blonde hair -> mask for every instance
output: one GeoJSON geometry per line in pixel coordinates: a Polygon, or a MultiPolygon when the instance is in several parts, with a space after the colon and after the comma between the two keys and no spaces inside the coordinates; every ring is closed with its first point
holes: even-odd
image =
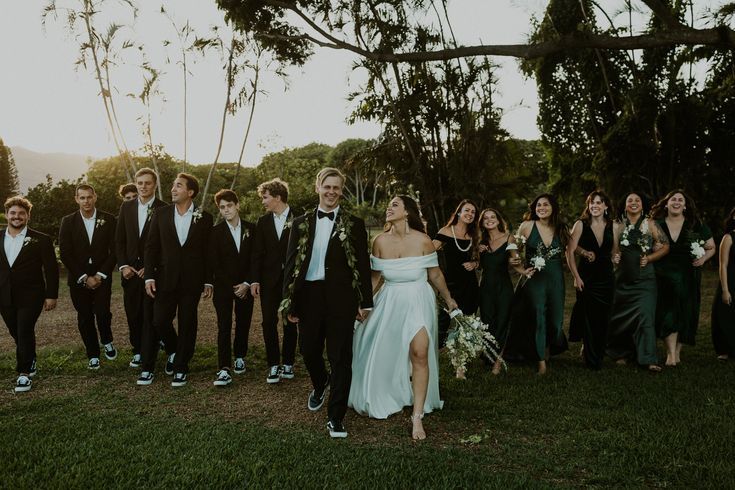
{"type": "Polygon", "coordinates": [[[338,169],[331,167],[325,167],[319,171],[316,177],[316,185],[317,187],[321,186],[326,178],[331,177],[339,177],[341,180],[343,186],[346,181],[346,176],[338,169]]]}

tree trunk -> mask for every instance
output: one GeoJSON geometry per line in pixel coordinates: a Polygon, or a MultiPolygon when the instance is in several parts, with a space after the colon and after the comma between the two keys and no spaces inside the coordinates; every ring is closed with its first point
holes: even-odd
{"type": "Polygon", "coordinates": [[[259,73],[260,69],[258,63],[256,63],[255,74],[253,85],[252,101],[247,125],[236,168],[232,183],[229,189],[234,189],[239,175],[244,152],[251,128],[256,104],[257,95],[259,79],[259,73]]]}

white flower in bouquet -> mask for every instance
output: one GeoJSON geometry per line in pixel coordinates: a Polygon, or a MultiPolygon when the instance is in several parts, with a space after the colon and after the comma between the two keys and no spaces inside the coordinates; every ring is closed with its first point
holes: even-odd
{"type": "Polygon", "coordinates": [[[690,247],[690,252],[692,256],[695,260],[701,259],[705,255],[706,251],[705,252],[704,246],[705,242],[702,240],[696,240],[691,242],[690,247]]]}
{"type": "Polygon", "coordinates": [[[534,256],[530,261],[530,262],[534,269],[538,271],[542,271],[545,267],[546,265],[546,261],[544,257],[542,256],[534,256]]]}
{"type": "Polygon", "coordinates": [[[448,313],[451,319],[451,327],[446,344],[452,364],[458,372],[464,374],[467,365],[481,354],[485,354],[494,363],[499,357],[499,347],[494,337],[489,333],[488,328],[476,315],[465,315],[458,308],[448,313]]]}
{"type": "Polygon", "coordinates": [[[626,247],[630,246],[630,241],[626,238],[622,240],[620,242],[622,246],[626,247]]]}

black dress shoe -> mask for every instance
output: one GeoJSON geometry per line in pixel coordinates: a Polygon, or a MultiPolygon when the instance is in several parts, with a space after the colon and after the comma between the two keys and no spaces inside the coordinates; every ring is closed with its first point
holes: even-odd
{"type": "Polygon", "coordinates": [[[335,438],[346,438],[348,434],[341,421],[336,421],[330,420],[327,424],[327,429],[328,427],[330,437],[335,438]]]}
{"type": "Polygon", "coordinates": [[[325,401],[327,392],[329,387],[329,383],[328,380],[324,387],[319,394],[316,390],[312,390],[309,396],[307,406],[310,411],[318,411],[323,405],[325,401]]]}

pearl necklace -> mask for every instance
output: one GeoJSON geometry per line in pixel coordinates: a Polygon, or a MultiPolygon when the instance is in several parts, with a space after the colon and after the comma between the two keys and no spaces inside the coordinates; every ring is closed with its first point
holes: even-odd
{"type": "Polygon", "coordinates": [[[456,246],[460,251],[465,252],[469,251],[472,246],[472,241],[470,238],[469,242],[469,244],[466,248],[462,248],[459,244],[454,230],[454,225],[453,225],[449,228],[451,228],[453,238],[456,246]]]}

